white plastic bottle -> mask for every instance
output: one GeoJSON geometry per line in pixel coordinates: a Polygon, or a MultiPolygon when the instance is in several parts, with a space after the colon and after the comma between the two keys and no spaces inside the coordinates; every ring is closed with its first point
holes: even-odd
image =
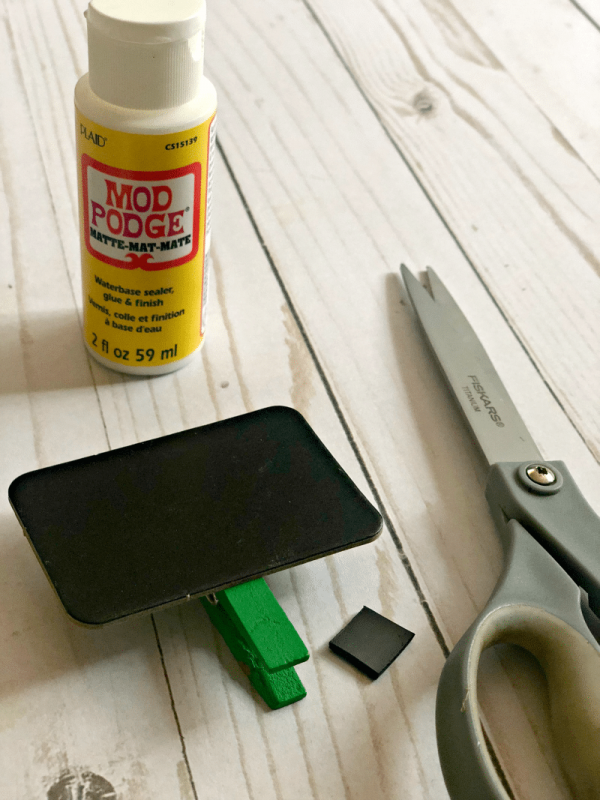
{"type": "Polygon", "coordinates": [[[78,81],[75,94],[85,344],[91,354],[103,364],[118,371],[143,375],[161,374],[183,367],[203,342],[207,285],[207,256],[210,239],[211,184],[215,129],[216,91],[203,74],[205,0],[91,0],[87,10],[89,72],[78,81]]]}

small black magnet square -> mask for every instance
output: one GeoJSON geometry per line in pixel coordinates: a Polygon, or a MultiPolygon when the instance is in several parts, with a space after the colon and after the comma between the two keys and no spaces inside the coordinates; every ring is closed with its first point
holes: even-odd
{"type": "Polygon", "coordinates": [[[330,649],[335,653],[356,667],[373,680],[379,677],[391,664],[412,640],[414,634],[365,606],[342,630],[330,643],[330,649]]]}

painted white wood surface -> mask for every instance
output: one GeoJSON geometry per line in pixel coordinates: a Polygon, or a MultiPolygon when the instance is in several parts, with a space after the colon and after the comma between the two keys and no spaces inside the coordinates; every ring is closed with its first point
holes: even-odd
{"type": "MultiPolygon", "coordinates": [[[[600,173],[600,145],[597,134],[600,112],[593,101],[600,93],[600,27],[592,24],[570,0],[552,0],[543,3],[538,0],[528,0],[520,4],[493,4],[456,0],[454,5],[478,37],[486,43],[498,61],[547,119],[558,142],[597,177],[600,173]]],[[[589,3],[589,13],[594,5],[597,17],[600,8],[597,3],[589,3]]],[[[581,184],[579,180],[565,185],[581,184]]],[[[582,191],[580,185],[574,191],[582,191]]]]}
{"type": "MultiPolygon", "coordinates": [[[[206,65],[220,98],[212,283],[207,342],[200,357],[184,371],[155,379],[130,379],[89,363],[81,344],[72,93],[75,81],[87,68],[82,0],[2,0],[0,35],[0,334],[0,521],[0,797],[71,800],[79,784],[95,800],[105,779],[119,800],[301,798],[366,800],[446,797],[435,747],[433,711],[437,678],[447,652],[486,602],[502,567],[499,545],[483,500],[483,467],[421,339],[396,273],[401,260],[416,270],[434,265],[473,323],[545,456],[566,459],[590,502],[600,511],[598,455],[599,201],[597,146],[597,29],[573,2],[454,0],[310,0],[214,0],[209,5],[206,65]],[[270,713],[249,689],[247,681],[196,604],[97,631],[82,631],[64,618],[10,510],[5,493],[12,478],[27,470],[139,441],[281,402],[301,411],[362,489],[381,503],[388,527],[377,543],[271,577],[269,583],[310,648],[311,660],[298,669],[309,696],[291,708],[270,713]],[[416,632],[414,642],[382,678],[373,684],[329,654],[327,642],[365,603],[416,632]]],[[[511,650],[486,659],[482,703],[495,753],[516,800],[568,797],[546,733],[547,712],[536,666],[511,650]]]]}

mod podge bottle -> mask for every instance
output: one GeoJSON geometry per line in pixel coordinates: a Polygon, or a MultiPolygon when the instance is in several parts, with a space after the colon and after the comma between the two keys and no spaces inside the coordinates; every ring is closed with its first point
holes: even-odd
{"type": "Polygon", "coordinates": [[[92,0],[86,10],[90,71],[78,81],[75,91],[77,155],[82,266],[84,337],[87,349],[98,361],[118,371],[143,375],[160,374],[182,367],[201,346],[204,336],[207,290],[207,255],[210,238],[211,179],[215,131],[216,91],[203,72],[205,0],[92,0]]]}

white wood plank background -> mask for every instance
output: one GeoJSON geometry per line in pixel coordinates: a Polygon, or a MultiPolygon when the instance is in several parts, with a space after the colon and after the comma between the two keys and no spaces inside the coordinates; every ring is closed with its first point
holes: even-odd
{"type": "MultiPolygon", "coordinates": [[[[501,569],[500,548],[484,502],[482,465],[421,339],[396,272],[402,260],[416,271],[434,265],[476,328],[545,456],[565,459],[593,507],[600,511],[599,343],[600,167],[600,32],[595,4],[562,0],[346,0],[211,0],[208,9],[206,70],[219,91],[219,136],[208,336],[202,354],[185,371],[149,380],[120,376],[89,362],[81,344],[79,259],[72,97],[75,80],[87,70],[83,0],[0,0],[0,472],[0,796],[17,800],[179,800],[446,798],[437,758],[433,717],[437,679],[447,653],[487,600],[501,569]],[[298,669],[309,696],[290,708],[271,713],[257,697],[196,603],[97,631],[79,630],[62,613],[9,507],[5,489],[22,472],[280,403],[299,409],[360,487],[381,506],[387,528],[377,543],[270,577],[269,584],[310,648],[311,660],[298,669]],[[327,642],[365,603],[416,632],[414,642],[374,684],[330,654],[327,642]]],[[[514,800],[570,798],[551,749],[542,679],[534,663],[508,648],[485,659],[481,703],[495,755],[514,800]]]]}

